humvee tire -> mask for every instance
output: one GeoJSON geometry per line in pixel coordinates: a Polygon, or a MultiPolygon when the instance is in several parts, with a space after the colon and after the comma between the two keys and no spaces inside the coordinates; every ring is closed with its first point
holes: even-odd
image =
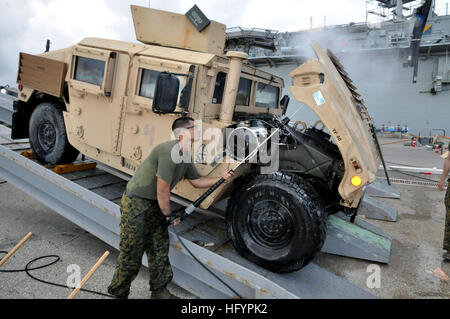
{"type": "Polygon", "coordinates": [[[327,226],[327,214],[315,190],[300,177],[278,173],[273,174],[257,175],[235,190],[229,200],[227,207],[226,221],[228,234],[239,254],[259,265],[274,272],[282,273],[295,271],[307,265],[322,247],[325,241],[327,226]]]}
{"type": "Polygon", "coordinates": [[[29,139],[32,150],[38,161],[55,165],[60,164],[67,164],[73,162],[78,157],[79,151],[69,144],[65,127],[63,115],[60,106],[55,103],[47,102],[43,102],[36,107],[31,116],[29,124],[29,139]]]}

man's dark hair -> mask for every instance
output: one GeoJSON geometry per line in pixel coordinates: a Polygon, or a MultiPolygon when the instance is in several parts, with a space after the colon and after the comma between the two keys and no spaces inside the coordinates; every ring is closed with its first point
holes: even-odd
{"type": "Polygon", "coordinates": [[[174,131],[179,128],[184,128],[188,127],[191,121],[194,121],[194,119],[190,117],[182,117],[175,120],[172,125],[172,131],[174,131]]]}

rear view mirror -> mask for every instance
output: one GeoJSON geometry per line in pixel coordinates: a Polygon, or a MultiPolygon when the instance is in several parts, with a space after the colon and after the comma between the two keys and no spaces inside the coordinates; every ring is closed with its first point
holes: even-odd
{"type": "Polygon", "coordinates": [[[166,72],[161,72],[158,76],[156,83],[154,97],[152,106],[152,110],[156,113],[169,113],[174,112],[177,105],[179,90],[179,85],[180,85],[178,77],[170,73],[166,72]]]}
{"type": "Polygon", "coordinates": [[[282,111],[282,115],[285,115],[290,99],[288,95],[284,95],[282,99],[280,101],[282,111]]]}

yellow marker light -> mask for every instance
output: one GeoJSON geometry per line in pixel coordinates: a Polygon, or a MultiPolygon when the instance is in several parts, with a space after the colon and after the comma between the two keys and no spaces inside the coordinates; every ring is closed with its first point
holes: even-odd
{"type": "Polygon", "coordinates": [[[362,183],[362,179],[358,176],[353,176],[351,179],[351,184],[356,187],[360,186],[362,183]]]}

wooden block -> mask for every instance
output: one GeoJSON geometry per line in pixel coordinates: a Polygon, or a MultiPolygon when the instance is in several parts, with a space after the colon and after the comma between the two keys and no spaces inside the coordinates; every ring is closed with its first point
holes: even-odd
{"type": "Polygon", "coordinates": [[[56,173],[61,174],[72,172],[85,170],[92,169],[96,167],[96,163],[94,162],[88,162],[90,163],[67,164],[57,165],[53,167],[53,171],[56,173]]]}

